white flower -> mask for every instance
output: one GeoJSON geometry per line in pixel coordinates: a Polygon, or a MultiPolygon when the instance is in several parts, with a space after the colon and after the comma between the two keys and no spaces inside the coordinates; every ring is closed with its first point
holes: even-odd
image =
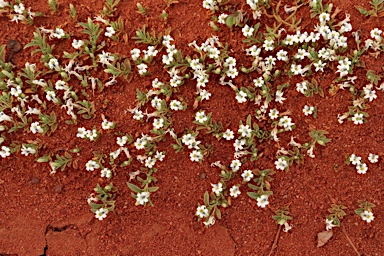
{"type": "Polygon", "coordinates": [[[5,146],[2,146],[0,152],[0,156],[3,158],[7,158],[5,157],[10,156],[10,148],[5,146]]]}
{"type": "Polygon", "coordinates": [[[155,159],[160,160],[158,161],[163,161],[163,160],[165,157],[165,153],[164,152],[160,152],[156,151],[155,159]]]}
{"type": "Polygon", "coordinates": [[[3,7],[9,6],[9,3],[4,1],[5,0],[0,0],[0,8],[5,8],[3,7]]]}
{"type": "Polygon", "coordinates": [[[11,88],[11,92],[10,92],[12,96],[19,97],[22,93],[21,87],[19,86],[15,87],[17,88],[13,87],[11,88]]]}
{"type": "Polygon", "coordinates": [[[153,124],[154,129],[158,130],[162,128],[163,126],[164,128],[164,119],[162,118],[156,118],[158,119],[154,119],[153,124]]]}
{"type": "Polygon", "coordinates": [[[276,93],[275,98],[275,102],[277,102],[281,104],[284,103],[282,102],[288,98],[283,97],[284,93],[283,91],[277,90],[276,93]]]}
{"type": "Polygon", "coordinates": [[[133,119],[137,120],[141,120],[144,116],[142,111],[140,110],[134,110],[134,112],[133,119]]]}
{"type": "Polygon", "coordinates": [[[364,97],[365,99],[369,99],[370,102],[377,98],[376,91],[374,90],[368,89],[364,89],[364,97]]]}
{"type": "Polygon", "coordinates": [[[382,31],[380,29],[376,28],[375,27],[372,31],[371,29],[370,35],[372,38],[379,42],[381,41],[381,37],[382,31]]]}
{"type": "Polygon", "coordinates": [[[178,110],[182,110],[183,108],[183,107],[180,101],[176,100],[172,100],[170,103],[170,106],[171,110],[178,111],[178,110]]]}
{"type": "Polygon", "coordinates": [[[374,216],[372,212],[368,211],[365,210],[362,214],[361,212],[361,215],[360,215],[362,219],[368,223],[369,223],[374,220],[374,216]]]}
{"type": "Polygon", "coordinates": [[[149,157],[145,160],[145,166],[148,168],[153,168],[153,167],[155,164],[157,160],[158,159],[149,157]]]}
{"type": "Polygon", "coordinates": [[[212,193],[213,191],[216,195],[217,196],[221,195],[220,194],[223,190],[223,184],[219,182],[218,184],[211,184],[212,186],[212,193]]]}
{"type": "Polygon", "coordinates": [[[36,152],[36,150],[35,149],[31,147],[26,147],[23,143],[21,150],[21,154],[27,156],[30,154],[35,154],[36,152]]]}
{"type": "Polygon", "coordinates": [[[223,138],[227,140],[230,140],[234,138],[234,132],[229,129],[227,129],[223,134],[223,138]]]}
{"type": "Polygon", "coordinates": [[[253,172],[250,170],[245,170],[242,174],[241,176],[243,177],[244,181],[249,182],[254,176],[253,172]]]}
{"type": "Polygon", "coordinates": [[[114,127],[115,123],[107,120],[108,119],[104,119],[102,123],[102,129],[106,130],[110,129],[114,127]]]}
{"type": "Polygon", "coordinates": [[[238,103],[243,103],[247,101],[247,94],[245,92],[241,91],[239,91],[236,95],[236,97],[235,97],[238,103]]]}
{"type": "Polygon", "coordinates": [[[194,162],[198,162],[202,160],[203,158],[203,156],[201,152],[197,150],[195,150],[191,152],[190,155],[190,159],[192,162],[196,161],[194,162]]]}
{"type": "Polygon", "coordinates": [[[94,171],[95,169],[99,169],[100,167],[100,166],[96,161],[90,160],[86,163],[86,170],[89,171],[94,171]]]}
{"type": "Polygon", "coordinates": [[[268,115],[269,115],[269,117],[273,120],[277,118],[278,118],[279,112],[277,109],[271,109],[268,115]]]}
{"type": "Polygon", "coordinates": [[[121,137],[117,137],[117,144],[121,147],[123,147],[126,143],[128,139],[128,138],[127,136],[123,136],[121,137]]]}
{"type": "Polygon", "coordinates": [[[57,59],[55,58],[53,58],[49,60],[48,65],[50,69],[55,69],[55,70],[59,68],[59,64],[57,59]]]}
{"type": "Polygon", "coordinates": [[[8,121],[11,122],[12,120],[12,118],[4,113],[4,112],[1,111],[0,114],[0,123],[4,121],[8,121]]]}
{"type": "Polygon", "coordinates": [[[208,217],[209,213],[208,210],[205,205],[201,205],[203,206],[198,206],[196,212],[196,214],[194,214],[200,218],[204,218],[208,217]]]}
{"type": "Polygon", "coordinates": [[[353,121],[355,125],[363,124],[363,119],[364,121],[363,116],[363,114],[361,114],[355,113],[353,117],[352,116],[352,121],[353,121]]]}
{"type": "Polygon", "coordinates": [[[161,107],[161,99],[156,96],[151,100],[151,105],[153,108],[160,109],[161,107]]]}
{"type": "Polygon", "coordinates": [[[99,62],[103,64],[108,65],[112,64],[110,62],[115,60],[114,56],[111,55],[111,53],[102,51],[102,54],[98,54],[99,59],[98,63],[99,62]]]}
{"type": "Polygon", "coordinates": [[[254,86],[257,87],[262,87],[264,84],[265,83],[263,77],[259,77],[259,78],[253,80],[254,86]]]}
{"type": "Polygon", "coordinates": [[[324,25],[326,22],[327,21],[331,20],[330,19],[330,15],[327,13],[322,13],[319,15],[319,19],[320,23],[324,25]]]}
{"type": "Polygon", "coordinates": [[[269,204],[268,200],[268,196],[267,195],[263,195],[257,198],[257,206],[262,207],[260,208],[264,208],[269,204]]]}
{"type": "Polygon", "coordinates": [[[24,5],[23,4],[23,3],[18,4],[20,5],[14,5],[14,9],[15,13],[22,14],[23,14],[23,12],[25,9],[24,5]]]}
{"type": "Polygon", "coordinates": [[[368,168],[366,163],[359,163],[356,165],[356,169],[359,175],[360,174],[366,174],[366,171],[367,173],[368,168]]]}
{"type": "Polygon", "coordinates": [[[307,84],[305,81],[301,83],[297,83],[296,86],[296,90],[301,93],[304,94],[307,89],[308,89],[307,84]]]}
{"type": "Polygon", "coordinates": [[[61,81],[63,80],[58,80],[55,84],[56,91],[57,90],[65,90],[69,89],[66,83],[67,82],[61,81]]]}
{"type": "Polygon", "coordinates": [[[350,162],[354,165],[357,165],[361,163],[361,157],[354,155],[356,154],[351,154],[349,158],[350,162]]]}
{"type": "Polygon", "coordinates": [[[79,128],[78,127],[78,132],[76,136],[80,138],[85,138],[87,133],[87,130],[83,127],[79,128]]]}
{"type": "Polygon", "coordinates": [[[142,205],[146,205],[144,204],[147,203],[149,200],[150,193],[148,192],[142,192],[137,194],[136,202],[137,206],[138,204],[142,205]]]}
{"type": "Polygon", "coordinates": [[[250,138],[252,135],[252,131],[248,125],[240,125],[239,128],[238,133],[240,133],[242,137],[245,137],[250,138]]]}
{"type": "Polygon", "coordinates": [[[284,117],[280,118],[279,122],[279,126],[283,126],[286,130],[292,130],[292,126],[296,125],[290,121],[292,120],[291,118],[287,116],[282,116],[284,117]]]}
{"type": "Polygon", "coordinates": [[[33,134],[39,133],[43,133],[44,132],[39,123],[40,122],[33,122],[35,123],[31,123],[30,129],[33,134]]]}
{"type": "Polygon", "coordinates": [[[56,95],[54,91],[47,91],[46,94],[46,99],[49,101],[55,101],[56,99],[56,95]]]}
{"type": "Polygon", "coordinates": [[[80,40],[74,39],[72,43],[72,47],[76,49],[78,49],[84,45],[84,41],[82,40],[80,40]]]}
{"type": "Polygon", "coordinates": [[[225,24],[226,19],[228,16],[228,14],[223,13],[219,15],[218,19],[218,23],[223,24],[225,24]]]}
{"type": "Polygon", "coordinates": [[[208,119],[209,118],[205,115],[204,111],[201,111],[197,112],[195,117],[195,121],[199,123],[205,123],[208,119]]]}
{"type": "Polygon", "coordinates": [[[95,216],[96,218],[100,220],[102,220],[107,217],[108,211],[109,210],[105,208],[101,208],[97,210],[96,209],[95,216]]]}
{"type": "Polygon", "coordinates": [[[277,170],[285,170],[288,166],[288,165],[287,161],[281,158],[279,158],[276,162],[275,160],[275,165],[277,170]]]}
{"type": "Polygon", "coordinates": [[[333,220],[331,219],[327,219],[325,220],[326,228],[327,231],[333,229],[331,228],[335,227],[337,226],[333,224],[333,220]]]}
{"type": "Polygon", "coordinates": [[[147,141],[141,138],[138,138],[134,144],[134,146],[137,148],[135,149],[141,150],[139,149],[144,149],[146,144],[147,144],[147,141]]]}
{"type": "Polygon", "coordinates": [[[242,28],[242,32],[245,37],[249,37],[252,36],[253,32],[254,32],[254,28],[252,27],[248,27],[250,26],[246,25],[242,28]]]}
{"type": "Polygon", "coordinates": [[[303,114],[304,112],[305,116],[312,115],[315,109],[313,106],[309,106],[305,105],[303,109],[303,114]]]}
{"type": "Polygon", "coordinates": [[[134,48],[134,49],[129,52],[131,52],[132,60],[135,61],[140,57],[140,49],[134,48]]]}
{"type": "Polygon", "coordinates": [[[143,63],[137,66],[139,74],[141,75],[145,75],[147,72],[147,68],[149,67],[145,64],[143,63]]]}
{"type": "Polygon", "coordinates": [[[210,10],[214,11],[217,6],[217,4],[215,0],[203,0],[203,7],[210,10]]]}
{"type": "Polygon", "coordinates": [[[236,139],[233,145],[235,147],[235,151],[241,150],[243,149],[243,145],[245,145],[246,141],[245,139],[241,139],[241,140],[236,139]]]}
{"type": "Polygon", "coordinates": [[[266,52],[267,51],[272,51],[274,48],[274,42],[272,38],[268,38],[264,40],[264,42],[263,46],[266,52]]]}
{"type": "Polygon", "coordinates": [[[277,52],[277,60],[286,61],[288,61],[288,55],[287,57],[288,52],[283,50],[279,50],[281,51],[277,52]]]}
{"type": "Polygon", "coordinates": [[[315,66],[315,70],[317,73],[320,69],[323,73],[324,72],[324,68],[326,64],[327,63],[324,63],[320,60],[319,60],[313,64],[315,66]]]}
{"type": "Polygon", "coordinates": [[[204,220],[204,225],[208,227],[210,227],[214,225],[215,223],[215,219],[214,215],[211,215],[205,222],[204,220]]]}
{"type": "Polygon", "coordinates": [[[234,186],[230,188],[230,196],[235,197],[233,198],[237,198],[241,193],[240,189],[239,191],[239,186],[235,185],[234,186]]]}
{"type": "Polygon", "coordinates": [[[91,130],[87,130],[86,133],[86,138],[87,138],[91,141],[93,141],[98,138],[99,134],[96,128],[95,128],[91,130]]]}
{"type": "Polygon", "coordinates": [[[113,27],[109,26],[111,27],[108,27],[107,26],[106,31],[104,35],[108,37],[112,37],[116,32],[113,27]]]}
{"type": "Polygon", "coordinates": [[[205,90],[201,90],[199,94],[199,95],[201,98],[201,100],[209,100],[209,99],[212,94],[208,92],[208,91],[204,89],[205,90]]]}
{"type": "Polygon", "coordinates": [[[52,36],[57,38],[60,39],[65,36],[65,33],[63,29],[59,28],[54,28],[56,29],[52,32],[52,36]]]}
{"type": "Polygon", "coordinates": [[[103,168],[101,171],[101,177],[107,177],[105,178],[110,179],[112,175],[112,171],[111,170],[107,168],[103,168]]]}
{"type": "Polygon", "coordinates": [[[371,153],[369,153],[369,155],[368,160],[372,163],[377,163],[378,161],[379,156],[371,153]]]}
{"type": "Polygon", "coordinates": [[[233,172],[237,172],[240,168],[242,164],[240,161],[241,160],[235,159],[237,160],[232,160],[232,161],[230,165],[230,166],[233,172]]]}
{"type": "Polygon", "coordinates": [[[226,73],[227,76],[231,78],[234,78],[238,76],[238,72],[236,68],[234,67],[229,67],[229,68],[226,73]]]}

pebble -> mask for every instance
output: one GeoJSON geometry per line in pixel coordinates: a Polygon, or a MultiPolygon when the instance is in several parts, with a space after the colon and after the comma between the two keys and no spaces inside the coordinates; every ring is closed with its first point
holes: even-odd
{"type": "Polygon", "coordinates": [[[57,193],[61,193],[63,189],[64,186],[60,184],[58,184],[54,186],[54,191],[57,193]]]}
{"type": "Polygon", "coordinates": [[[35,177],[34,176],[31,180],[31,183],[34,184],[38,184],[40,182],[39,178],[35,177]]]}

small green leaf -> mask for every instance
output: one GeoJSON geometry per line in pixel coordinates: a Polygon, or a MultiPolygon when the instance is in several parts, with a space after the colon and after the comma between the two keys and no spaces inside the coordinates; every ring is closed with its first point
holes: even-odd
{"type": "Polygon", "coordinates": [[[137,186],[131,183],[127,182],[128,187],[134,192],[138,193],[142,193],[140,192],[144,191],[137,186]]]}

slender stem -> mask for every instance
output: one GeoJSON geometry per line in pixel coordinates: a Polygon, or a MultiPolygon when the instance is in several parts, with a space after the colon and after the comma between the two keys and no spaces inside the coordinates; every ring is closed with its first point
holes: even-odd
{"type": "Polygon", "coordinates": [[[352,241],[349,237],[343,225],[342,227],[341,225],[343,232],[347,238],[349,242],[357,254],[359,256],[361,256],[361,252],[360,254],[359,252],[355,246],[352,241]]]}
{"type": "Polygon", "coordinates": [[[281,229],[282,225],[279,225],[279,229],[278,230],[273,244],[271,250],[268,255],[269,256],[271,256],[274,250],[277,246],[277,243],[281,229]]]}

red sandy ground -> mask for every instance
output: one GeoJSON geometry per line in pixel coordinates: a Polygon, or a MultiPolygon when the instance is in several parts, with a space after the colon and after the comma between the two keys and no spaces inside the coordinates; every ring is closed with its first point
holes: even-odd
{"type": "MultiPolygon", "coordinates": [[[[78,127],[65,125],[65,114],[60,119],[59,128],[53,137],[41,137],[44,142],[49,143],[44,151],[55,150],[62,152],[79,145],[83,150],[77,158],[80,169],[69,169],[51,176],[48,164],[37,164],[32,157],[23,157],[18,153],[6,159],[0,159],[0,192],[3,197],[0,209],[0,255],[183,255],[267,255],[273,243],[278,227],[272,217],[274,210],[290,204],[293,229],[288,233],[281,233],[274,255],[354,255],[355,253],[340,228],[335,228],[333,238],[323,247],[317,248],[316,234],[325,229],[324,219],[333,199],[348,207],[347,214],[342,223],[357,248],[365,255],[384,255],[383,162],[370,166],[367,175],[357,175],[353,167],[344,165],[346,157],[354,152],[366,157],[370,152],[378,154],[383,158],[383,112],[384,106],[383,93],[378,91],[378,99],[369,105],[369,123],[357,126],[350,122],[339,125],[336,116],[347,111],[350,95],[348,91],[340,91],[332,98],[328,93],[328,88],[335,74],[327,73],[319,84],[326,92],[324,98],[298,96],[294,90],[289,90],[284,106],[292,111],[292,116],[303,116],[300,109],[308,103],[318,106],[318,118],[295,118],[296,127],[294,133],[298,141],[308,140],[308,128],[310,124],[330,132],[328,137],[333,140],[325,147],[315,147],[316,159],[306,158],[304,165],[291,167],[288,173],[278,172],[271,183],[274,194],[270,199],[269,208],[261,209],[244,192],[227,208],[222,210],[222,218],[212,227],[207,229],[194,215],[198,202],[202,202],[203,193],[218,181],[219,170],[210,167],[208,163],[233,157],[233,148],[230,142],[217,141],[208,135],[203,141],[213,144],[215,152],[200,165],[189,162],[189,153],[185,151],[176,154],[167,141],[158,145],[167,152],[166,160],[157,165],[158,171],[155,176],[160,189],[151,196],[155,207],[137,207],[125,183],[128,179],[128,172],[140,166],[134,164],[126,169],[118,169],[112,181],[119,189],[116,200],[116,209],[103,221],[96,220],[85,200],[97,183],[103,183],[96,172],[90,174],[82,168],[95,149],[108,153],[115,144],[115,135],[107,133],[89,148],[89,143],[74,137],[78,127]],[[374,222],[367,224],[353,212],[359,199],[365,199],[376,204],[374,222]],[[339,165],[338,171],[334,171],[334,163],[339,165]]],[[[162,1],[141,0],[142,6],[148,6],[148,16],[144,17],[136,13],[136,1],[122,1],[118,6],[117,14],[125,20],[125,28],[129,39],[127,43],[110,43],[107,50],[128,55],[130,50],[135,47],[132,37],[137,29],[146,23],[150,30],[162,31],[171,26],[176,46],[185,56],[193,52],[186,44],[196,40],[200,43],[215,32],[207,26],[210,16],[198,0],[182,0],[168,8],[169,21],[166,25],[158,18],[165,6],[162,1]]],[[[79,127],[86,123],[87,127],[100,126],[102,113],[118,124],[119,130],[133,134],[148,130],[151,124],[136,122],[122,111],[135,105],[135,88],[148,89],[155,77],[168,79],[168,74],[163,70],[159,58],[151,66],[151,76],[140,78],[136,72],[132,81],[128,83],[122,81],[102,94],[94,93],[98,116],[94,120],[80,122],[79,127]],[[104,99],[109,99],[109,105],[103,108],[104,99]]],[[[67,32],[80,35],[82,29],[69,19],[69,0],[60,0],[58,14],[51,15],[47,1],[25,0],[25,6],[44,13],[46,17],[36,18],[33,26],[12,23],[5,17],[1,18],[0,44],[5,44],[11,39],[17,39],[23,46],[30,42],[36,27],[44,26],[48,28],[60,26],[67,32]]],[[[213,99],[200,105],[214,114],[213,119],[235,127],[253,108],[241,106],[233,100],[233,91],[210,82],[209,87],[213,99]]],[[[337,1],[332,2],[342,10],[337,17],[342,20],[345,13],[351,13],[353,30],[360,30],[364,41],[369,35],[369,31],[375,27],[383,28],[383,18],[364,18],[353,6],[359,4],[368,8],[368,1],[337,1]]],[[[228,42],[240,66],[248,62],[239,58],[243,55],[242,35],[239,29],[229,30],[223,26],[217,34],[222,42],[228,42]]],[[[99,14],[104,2],[93,0],[73,2],[78,12],[78,22],[99,14]]],[[[263,160],[246,164],[247,168],[273,168],[274,154],[277,149],[271,144],[265,146],[263,160]]],[[[184,129],[184,122],[193,122],[193,111],[191,107],[187,111],[173,115],[175,131],[181,133],[184,129]]],[[[25,62],[39,62],[40,55],[30,57],[30,48],[15,54],[14,61],[18,69],[23,67],[25,62]]],[[[380,72],[384,63],[382,53],[376,61],[365,55],[364,59],[368,69],[380,72]]],[[[193,103],[194,82],[189,81],[180,89],[180,94],[193,103]]],[[[307,9],[299,12],[304,18],[301,29],[313,29],[307,9]]],[[[365,76],[366,70],[357,69],[358,80],[356,87],[360,89],[367,83],[365,76]]],[[[70,48],[69,39],[56,44],[55,53],[70,48]]],[[[239,76],[234,83],[250,83],[245,76],[239,76]]],[[[34,138],[34,134],[23,134],[23,140],[34,138]]],[[[12,135],[6,139],[10,141],[17,136],[12,135]]],[[[283,6],[290,1],[283,1],[283,6]]]]}

